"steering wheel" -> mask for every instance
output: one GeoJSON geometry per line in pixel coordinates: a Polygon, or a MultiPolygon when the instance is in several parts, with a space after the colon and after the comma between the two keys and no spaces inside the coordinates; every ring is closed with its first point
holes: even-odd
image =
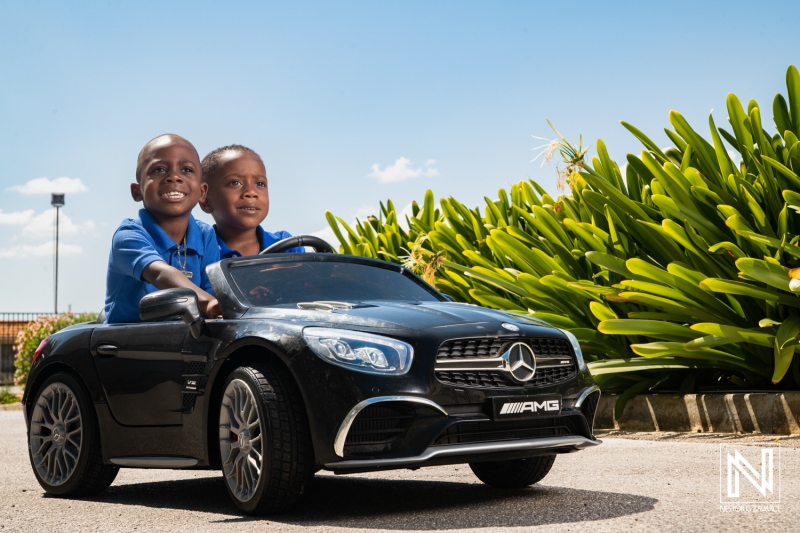
{"type": "Polygon", "coordinates": [[[259,255],[275,253],[280,253],[292,248],[303,246],[308,246],[313,248],[315,252],[326,253],[335,253],[328,243],[319,237],[308,235],[300,235],[287,238],[275,243],[259,252],[259,255]]]}

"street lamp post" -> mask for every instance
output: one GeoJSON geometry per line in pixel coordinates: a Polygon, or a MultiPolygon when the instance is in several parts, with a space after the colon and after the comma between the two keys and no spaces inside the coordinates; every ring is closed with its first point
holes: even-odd
{"type": "Polygon", "coordinates": [[[58,314],[58,270],[59,228],[60,208],[65,205],[65,193],[52,193],[51,198],[51,204],[55,209],[55,229],[54,252],[54,313],[58,314]]]}

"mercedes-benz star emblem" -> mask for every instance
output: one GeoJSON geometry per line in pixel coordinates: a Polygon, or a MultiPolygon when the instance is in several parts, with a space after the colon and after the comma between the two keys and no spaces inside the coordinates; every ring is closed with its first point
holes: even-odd
{"type": "Polygon", "coordinates": [[[519,327],[513,324],[507,323],[502,323],[501,326],[506,329],[512,331],[516,332],[519,331],[519,327]]]}
{"type": "Polygon", "coordinates": [[[532,379],[535,373],[536,364],[534,352],[528,345],[522,342],[517,342],[510,346],[501,357],[507,361],[507,370],[515,380],[522,382],[526,382],[532,379]]]}

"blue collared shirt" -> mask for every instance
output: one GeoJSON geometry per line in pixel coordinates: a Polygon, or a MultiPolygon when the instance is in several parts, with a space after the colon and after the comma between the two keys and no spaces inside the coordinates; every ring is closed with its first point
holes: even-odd
{"type": "Polygon", "coordinates": [[[179,246],[161,228],[146,209],[140,209],[138,219],[125,219],[113,236],[108,268],[105,310],[107,323],[119,323],[140,322],[138,306],[142,297],[159,289],[142,279],[143,270],[154,261],[163,261],[179,270],[183,269],[185,259],[185,270],[192,273],[191,281],[204,290],[213,294],[211,286],[205,271],[206,266],[220,260],[215,233],[212,227],[191,217],[187,228],[185,256],[181,242],[179,262],[179,246]]]}
{"type": "MultiPolygon", "coordinates": [[[[274,233],[265,231],[261,226],[256,226],[256,233],[262,250],[281,240],[291,237],[291,234],[286,231],[279,231],[274,233]]],[[[242,255],[239,251],[233,250],[224,243],[221,238],[217,234],[217,240],[221,258],[241,257],[242,255]]],[[[297,247],[286,250],[286,253],[305,252],[305,247],[297,247]]],[[[213,227],[216,232],[216,224],[213,227]]]]}

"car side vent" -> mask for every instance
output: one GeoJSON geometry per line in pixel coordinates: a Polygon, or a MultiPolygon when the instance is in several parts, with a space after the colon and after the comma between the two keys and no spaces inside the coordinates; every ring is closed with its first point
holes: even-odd
{"type": "Polygon", "coordinates": [[[388,405],[384,403],[371,405],[363,409],[356,417],[349,431],[345,442],[345,446],[362,446],[388,443],[401,438],[410,426],[414,419],[416,413],[413,409],[399,405],[388,405]]]}
{"type": "Polygon", "coordinates": [[[190,412],[194,407],[197,395],[192,393],[183,393],[183,408],[184,412],[190,412]]]}
{"type": "Polygon", "coordinates": [[[188,363],[187,374],[202,374],[205,369],[205,362],[193,361],[188,363]]]}

